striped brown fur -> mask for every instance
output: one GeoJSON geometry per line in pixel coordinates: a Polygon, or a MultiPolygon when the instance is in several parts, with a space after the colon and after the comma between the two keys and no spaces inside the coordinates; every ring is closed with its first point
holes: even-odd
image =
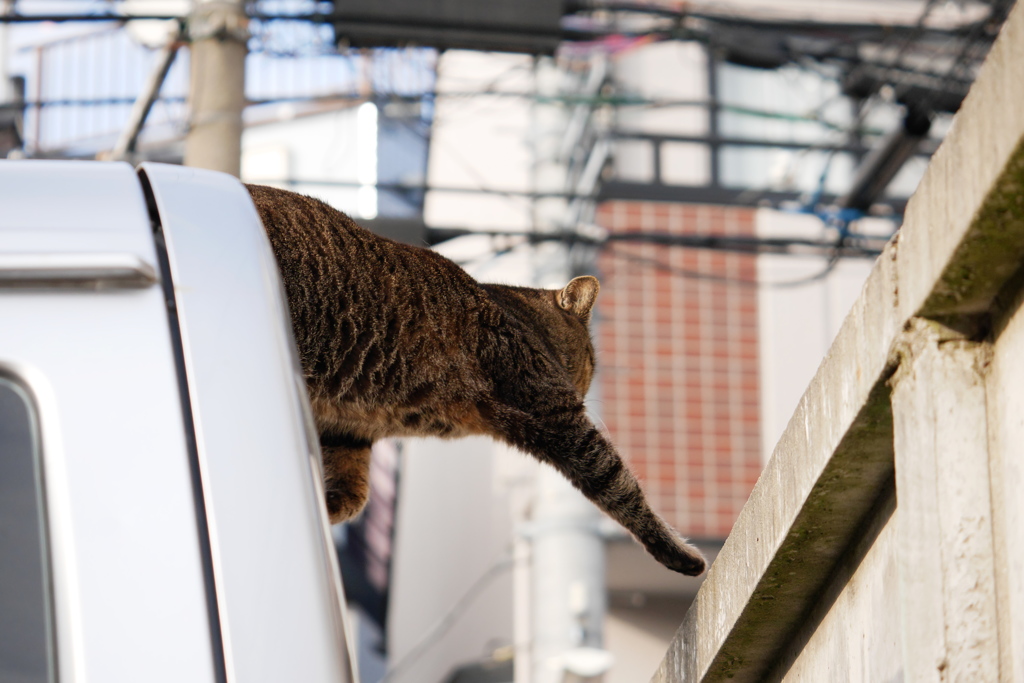
{"type": "Polygon", "coordinates": [[[357,515],[367,499],[369,454],[373,441],[391,436],[434,436],[451,438],[483,433],[513,445],[556,468],[592,501],[630,531],[658,561],[674,571],[695,575],[704,571],[705,559],[650,510],[638,483],[612,446],[587,417],[583,401],[594,371],[594,355],[588,324],[599,286],[595,277],[578,277],[560,291],[478,283],[454,263],[432,251],[391,241],[364,230],[347,216],[316,199],[271,187],[248,186],[267,232],[283,276],[301,360],[321,440],[328,511],[334,523],[357,515]]]}

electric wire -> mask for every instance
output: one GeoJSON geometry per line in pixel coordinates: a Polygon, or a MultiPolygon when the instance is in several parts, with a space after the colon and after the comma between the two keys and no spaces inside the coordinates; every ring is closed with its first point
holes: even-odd
{"type": "Polygon", "coordinates": [[[809,276],[791,280],[772,281],[750,280],[720,275],[677,267],[654,258],[629,253],[613,247],[608,246],[603,250],[617,258],[637,264],[653,268],[681,278],[707,281],[727,285],[764,289],[783,289],[800,287],[808,285],[826,278],[835,269],[840,259],[837,253],[833,253],[829,258],[825,266],[819,271],[809,276]]]}
{"type": "MultiPolygon", "coordinates": [[[[979,45],[982,34],[996,26],[1001,26],[1010,10],[1014,4],[1015,0],[993,0],[990,5],[988,16],[983,20],[976,22],[965,36],[960,50],[942,78],[942,82],[948,86],[958,72],[965,68],[970,52],[979,50],[979,45]]],[[[932,90],[921,106],[926,107],[930,106],[937,96],[937,92],[932,90]]],[[[982,59],[987,53],[987,49],[976,57],[976,61],[982,59]]]]}
{"type": "MultiPolygon", "coordinates": [[[[613,257],[642,267],[655,269],[681,278],[754,288],[775,289],[794,288],[812,284],[825,278],[833,272],[843,258],[842,247],[851,238],[846,238],[835,245],[825,253],[827,260],[824,267],[811,275],[789,280],[770,281],[745,279],[674,266],[660,259],[631,253],[617,247],[615,243],[589,243],[578,241],[568,245],[580,247],[586,246],[613,257]]],[[[536,245],[539,241],[524,238],[520,241],[512,243],[505,241],[499,244],[497,240],[492,240],[492,248],[485,253],[459,259],[454,259],[457,264],[475,272],[485,269],[498,259],[523,247],[536,245]]],[[[694,248],[688,245],[659,244],[666,247],[694,248]]],[[[749,251],[732,252],[754,257],[759,254],[749,251]]],[[[496,232],[493,237],[509,237],[496,232]]]]}
{"type": "MultiPolygon", "coordinates": [[[[902,84],[892,77],[910,48],[922,35],[927,20],[939,0],[925,0],[924,5],[912,29],[905,37],[897,49],[896,54],[885,67],[885,71],[895,90],[902,84]]],[[[857,64],[851,71],[848,77],[852,79],[859,73],[863,71],[863,64],[857,64]]],[[[887,43],[896,36],[888,36],[878,47],[879,53],[884,53],[887,43]]],[[[902,79],[906,78],[908,74],[904,73],[902,79]]],[[[873,90],[870,94],[875,94],[873,90]]]]}
{"type": "MultiPolygon", "coordinates": [[[[828,129],[841,134],[865,133],[872,134],[877,131],[865,131],[860,128],[870,107],[863,108],[857,120],[849,130],[844,130],[842,126],[830,123],[819,115],[810,116],[760,110],[753,108],[719,104],[720,111],[743,115],[794,121],[814,121],[828,129]]],[[[957,58],[947,72],[947,81],[970,56],[971,50],[977,50],[977,38],[998,18],[997,14],[1007,7],[1008,3],[994,2],[988,18],[974,23],[965,31],[959,28],[951,35],[963,36],[964,44],[957,58]]],[[[587,103],[595,105],[663,107],[668,106],[684,106],[690,103],[635,99],[631,102],[628,97],[600,96],[585,99],[568,95],[561,98],[562,102],[577,104],[587,103]]],[[[925,0],[923,9],[915,24],[900,35],[903,39],[896,56],[890,63],[890,68],[897,66],[902,58],[923,33],[926,20],[937,0],[925,0]]],[[[267,98],[253,103],[264,104],[281,101],[312,101],[343,97],[356,99],[357,95],[347,93],[342,95],[305,97],[267,98]]],[[[523,194],[491,190],[483,186],[482,178],[464,163],[465,170],[481,183],[481,191],[505,196],[512,201],[521,201],[523,194]]],[[[655,10],[659,12],[664,8],[634,4],[615,7],[606,4],[589,8],[628,11],[644,11],[655,10]]],[[[290,15],[263,13],[255,13],[254,18],[258,20],[280,18],[301,18],[298,14],[290,15]]],[[[539,100],[536,94],[495,92],[494,95],[532,97],[539,100]]],[[[507,74],[501,73],[491,81],[486,90],[493,90],[507,74]]],[[[24,103],[28,106],[57,106],[60,102],[46,103],[24,103]]],[[[801,156],[806,156],[807,152],[825,145],[813,144],[801,152],[801,156]]],[[[688,13],[684,10],[668,10],[672,16],[681,16],[688,13]]],[[[771,186],[751,191],[751,196],[770,190],[771,186]]],[[[892,31],[888,40],[894,40],[898,33],[892,31]]],[[[168,98],[168,101],[182,101],[177,98],[168,98]]]]}
{"type": "MultiPolygon", "coordinates": [[[[533,101],[541,104],[562,103],[569,105],[587,104],[597,106],[635,107],[655,109],[661,108],[698,107],[703,108],[709,106],[710,102],[691,100],[668,100],[648,99],[629,96],[602,96],[588,97],[564,96],[543,96],[522,92],[480,91],[467,91],[452,93],[438,93],[438,97],[468,98],[490,96],[533,101]]],[[[384,90],[375,90],[369,93],[342,91],[308,95],[286,95],[248,99],[248,105],[253,106],[288,102],[292,103],[346,101],[380,101],[417,103],[435,94],[429,91],[422,94],[408,94],[384,90]]],[[[829,121],[817,113],[799,114],[761,109],[747,106],[719,104],[718,108],[723,112],[781,121],[817,123],[830,130],[838,132],[850,132],[840,124],[829,121]]],[[[72,97],[31,100],[0,105],[4,109],[28,107],[78,106],[94,106],[132,104],[136,98],[127,96],[111,96],[107,97],[72,97]]],[[[155,101],[182,102],[186,100],[185,95],[163,95],[155,101]]],[[[877,128],[863,131],[870,135],[882,135],[885,131],[877,128]]],[[[302,58],[308,56],[287,54],[282,59],[302,58]]],[[[259,50],[251,50],[255,54],[261,54],[259,50]]],[[[818,110],[821,105],[816,105],[813,109],[818,110]]]]}

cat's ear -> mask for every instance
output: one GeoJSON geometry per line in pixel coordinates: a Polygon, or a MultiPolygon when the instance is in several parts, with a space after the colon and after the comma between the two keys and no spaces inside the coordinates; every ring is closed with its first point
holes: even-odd
{"type": "Polygon", "coordinates": [[[594,276],[581,276],[575,278],[556,294],[557,302],[562,308],[575,314],[585,322],[589,322],[591,311],[596,301],[600,286],[599,281],[594,276]]]}

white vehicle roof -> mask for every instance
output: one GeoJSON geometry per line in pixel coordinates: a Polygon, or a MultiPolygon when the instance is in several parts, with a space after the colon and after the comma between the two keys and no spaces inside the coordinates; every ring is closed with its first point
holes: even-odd
{"type": "Polygon", "coordinates": [[[34,415],[52,591],[51,639],[60,681],[350,681],[355,679],[343,623],[341,588],[320,491],[318,452],[275,263],[248,193],[234,177],[171,166],[143,165],[139,176],[125,163],[3,161],[0,172],[0,378],[23,389],[34,415]]]}

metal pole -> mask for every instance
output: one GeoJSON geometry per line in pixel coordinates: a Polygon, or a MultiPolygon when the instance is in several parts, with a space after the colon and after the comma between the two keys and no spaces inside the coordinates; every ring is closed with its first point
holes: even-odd
{"type": "Polygon", "coordinates": [[[181,45],[181,33],[179,32],[170,37],[167,45],[161,50],[154,68],[149,77],[142,91],[136,100],[130,113],[128,121],[111,154],[111,158],[116,161],[128,159],[135,150],[137,141],[142,129],[176,56],[178,50],[181,45]]]}
{"type": "Polygon", "coordinates": [[[240,175],[242,112],[246,103],[244,84],[248,35],[248,20],[241,0],[200,0],[188,20],[188,35],[191,41],[190,124],[185,143],[184,165],[226,172],[236,176],[240,175]]]}
{"type": "MultiPolygon", "coordinates": [[[[10,72],[10,36],[8,27],[4,24],[0,29],[0,158],[21,156],[24,145],[23,132],[24,88],[16,88],[10,72]]],[[[13,12],[14,0],[0,0],[0,17],[13,12]]]]}
{"type": "MultiPolygon", "coordinates": [[[[0,104],[9,104],[14,98],[14,94],[10,83],[9,62],[9,27],[5,24],[0,26],[0,104]]],[[[14,7],[14,0],[0,0],[0,15],[7,15],[13,13],[14,7]]]]}
{"type": "Polygon", "coordinates": [[[931,125],[931,112],[908,107],[902,125],[890,134],[882,144],[861,164],[856,177],[848,194],[839,200],[840,206],[866,212],[882,194],[902,167],[917,151],[922,141],[926,139],[931,125]]]}
{"type": "MultiPolygon", "coordinates": [[[[35,96],[36,100],[41,101],[45,99],[43,92],[44,80],[44,57],[45,53],[43,47],[37,46],[35,49],[36,66],[35,83],[35,96]]],[[[35,124],[33,134],[34,137],[31,149],[33,153],[38,154],[41,148],[42,138],[41,128],[42,124],[42,113],[43,107],[37,105],[34,109],[34,118],[35,124]]]]}

